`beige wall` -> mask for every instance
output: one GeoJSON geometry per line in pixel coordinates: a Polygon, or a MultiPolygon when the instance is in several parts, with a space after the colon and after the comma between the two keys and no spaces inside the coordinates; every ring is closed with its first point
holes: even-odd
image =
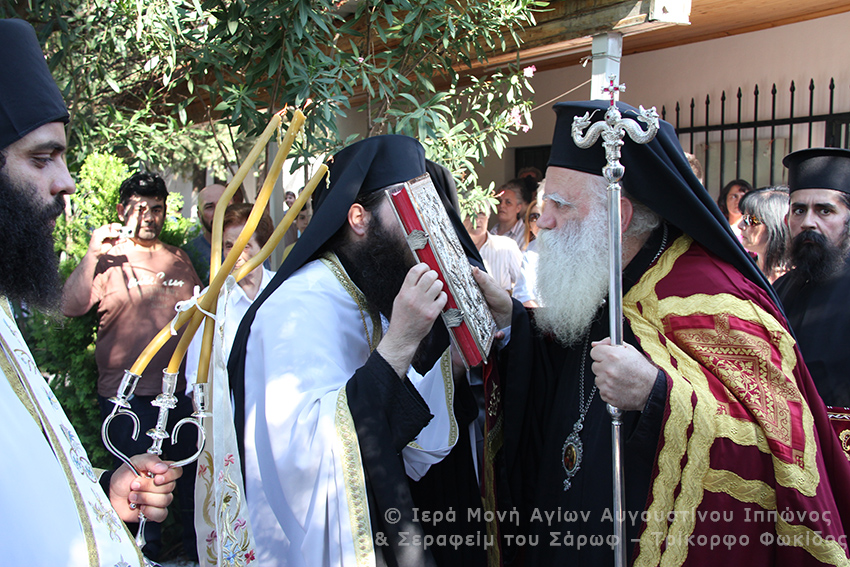
{"type": "MultiPolygon", "coordinates": [[[[850,111],[850,53],[845,36],[850,28],[850,13],[740,35],[623,57],[620,80],[628,86],[620,99],[632,105],[655,106],[660,114],[662,106],[667,105],[669,122],[675,120],[674,108],[677,100],[685,101],[682,126],[689,125],[689,104],[692,97],[696,99],[697,124],[703,124],[705,95],[710,95],[714,111],[712,121],[718,122],[721,93],[725,88],[727,96],[727,122],[731,120],[737,105],[736,92],[740,85],[744,94],[745,119],[752,119],[752,92],[757,83],[760,91],[759,119],[770,117],[770,88],[775,81],[779,92],[786,96],[791,80],[796,82],[795,117],[808,113],[809,80],[814,79],[816,87],[815,113],[826,113],[829,78],[836,80],[835,112],[850,111]]],[[[530,82],[535,90],[534,101],[540,105],[590,79],[590,65],[537,73],[530,82]]],[[[554,123],[551,103],[532,112],[534,126],[530,132],[512,138],[511,147],[517,147],[550,144],[554,123]]],[[[486,161],[480,172],[483,186],[493,181],[497,186],[510,178],[514,170],[513,153],[509,148],[501,159],[494,157],[486,161]]],[[[560,100],[582,100],[589,97],[589,84],[560,100]]],[[[798,136],[808,135],[804,127],[795,127],[795,148],[806,146],[806,140],[799,141],[798,136]]],[[[821,145],[823,131],[815,130],[812,145],[821,145]]],[[[624,50],[628,50],[628,36],[624,40],[624,50]]],[[[787,103],[780,109],[787,114],[787,103]]],[[[743,136],[753,137],[751,131],[743,136]]]]}

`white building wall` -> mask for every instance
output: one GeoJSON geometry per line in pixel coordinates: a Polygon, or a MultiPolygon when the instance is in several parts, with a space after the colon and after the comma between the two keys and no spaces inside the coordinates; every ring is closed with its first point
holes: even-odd
{"type": "MultiPolygon", "coordinates": [[[[660,114],[663,106],[667,107],[667,120],[675,123],[674,109],[677,101],[683,102],[681,127],[690,125],[690,99],[696,98],[695,124],[705,124],[705,95],[711,96],[712,123],[719,122],[721,92],[726,90],[726,122],[735,121],[737,109],[737,89],[741,87],[744,95],[742,104],[743,120],[753,120],[752,95],[756,83],[760,91],[759,119],[770,118],[770,89],[775,82],[783,102],[777,109],[777,116],[788,116],[788,91],[791,81],[796,81],[795,116],[808,115],[809,83],[812,78],[816,86],[814,114],[828,112],[828,85],[831,78],[836,80],[834,103],[835,112],[850,112],[850,52],[846,39],[850,24],[850,13],[739,35],[655,51],[625,56],[622,61],[620,82],[627,84],[626,92],[621,94],[621,100],[635,106],[655,106],[660,114]]],[[[550,145],[554,124],[553,103],[545,103],[587,81],[586,85],[560,100],[586,100],[589,96],[590,67],[576,66],[538,73],[530,80],[535,91],[534,102],[540,105],[532,114],[534,126],[529,132],[512,137],[509,148],[500,159],[494,156],[485,161],[480,170],[482,185],[486,187],[491,181],[497,186],[511,178],[514,171],[513,147],[550,145]]],[[[808,127],[794,126],[794,149],[807,146],[808,127]]],[[[813,146],[823,145],[823,130],[817,128],[813,133],[813,146]]],[[[709,179],[709,188],[715,195],[719,189],[709,179]]],[[[742,133],[742,139],[752,139],[751,131],[742,133]]],[[[629,37],[624,39],[624,51],[628,50],[629,37]]]]}

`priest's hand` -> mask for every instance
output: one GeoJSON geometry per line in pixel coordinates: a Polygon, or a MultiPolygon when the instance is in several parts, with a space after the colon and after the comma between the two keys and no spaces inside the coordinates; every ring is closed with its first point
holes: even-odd
{"type": "Polygon", "coordinates": [[[643,410],[656,379],[659,370],[646,357],[631,345],[627,344],[616,346],[611,345],[610,337],[600,341],[591,343],[592,347],[590,354],[593,360],[592,368],[601,397],[605,402],[623,410],[643,410]]]}
{"type": "Polygon", "coordinates": [[[483,293],[493,316],[499,329],[503,329],[510,326],[513,307],[511,298],[507,291],[501,288],[492,276],[476,267],[472,266],[473,276],[483,293]]]}
{"type": "Polygon", "coordinates": [[[441,312],[447,301],[447,296],[443,290],[443,283],[438,278],[438,274],[423,262],[410,269],[394,302],[392,315],[387,333],[377,347],[378,353],[390,364],[400,377],[405,377],[414,355],[420,343],[430,331],[434,322],[441,312]]]}
{"type": "Polygon", "coordinates": [[[144,453],[133,457],[131,461],[142,476],[137,476],[133,470],[125,464],[115,471],[110,479],[109,492],[110,501],[121,519],[126,522],[137,522],[139,511],[143,512],[148,519],[157,522],[163,521],[167,516],[167,506],[172,502],[176,479],[182,476],[182,468],[172,468],[154,455],[144,453]],[[154,477],[148,477],[146,473],[152,473],[154,477]]]}

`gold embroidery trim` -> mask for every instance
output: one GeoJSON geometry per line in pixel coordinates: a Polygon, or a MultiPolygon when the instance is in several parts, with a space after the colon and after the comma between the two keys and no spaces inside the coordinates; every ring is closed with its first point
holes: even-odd
{"type": "MultiPolygon", "coordinates": [[[[496,482],[495,465],[493,456],[499,452],[503,445],[503,430],[504,418],[503,413],[499,412],[493,427],[486,431],[486,445],[484,463],[482,463],[485,481],[484,486],[485,490],[482,499],[485,511],[491,512],[491,519],[486,522],[487,535],[494,541],[498,542],[500,537],[495,490],[496,482]]],[[[488,567],[498,567],[502,566],[501,547],[498,543],[487,552],[488,567]]]]}
{"type": "Polygon", "coordinates": [[[803,542],[802,548],[819,561],[828,565],[850,565],[845,552],[838,541],[832,540],[825,540],[807,526],[789,524],[777,515],[776,531],[778,538],[784,538],[790,545],[794,545],[798,542],[803,542]]]}
{"type": "MultiPolygon", "coordinates": [[[[705,488],[713,492],[722,492],[728,494],[741,501],[755,504],[765,510],[777,512],[775,495],[775,491],[767,484],[759,480],[747,480],[730,471],[710,469],[705,477],[705,488]]],[[[808,552],[816,559],[824,564],[835,565],[849,564],[846,555],[839,542],[834,540],[825,540],[813,530],[806,526],[789,524],[778,512],[775,523],[776,537],[785,539],[786,545],[800,547],[808,552]]]]}
{"type": "Polygon", "coordinates": [[[44,413],[30,389],[28,382],[14,357],[10,356],[11,348],[1,336],[3,356],[12,372],[7,374],[7,365],[3,365],[3,370],[13,389],[37,423],[42,431],[65,475],[72,495],[86,542],[90,565],[100,565],[98,551],[91,520],[81,494],[80,488],[67,460],[67,455],[49,421],[44,417],[44,413]],[[17,377],[18,387],[14,383],[13,375],[17,377]]]}
{"type": "MultiPolygon", "coordinates": [[[[453,446],[457,442],[458,434],[458,427],[453,409],[454,388],[454,384],[451,360],[451,346],[441,355],[440,365],[444,386],[446,406],[449,419],[449,434],[448,445],[453,446]]],[[[407,444],[407,446],[415,449],[422,450],[422,447],[414,440],[407,444]]]]}
{"type": "MultiPolygon", "coordinates": [[[[781,355],[781,377],[792,376],[796,365],[796,358],[793,351],[794,341],[777,320],[750,302],[725,294],[715,296],[697,295],[687,298],[672,297],[659,302],[658,314],[669,315],[686,315],[697,312],[717,316],[724,316],[728,313],[742,320],[753,321],[763,326],[774,337],[778,338],[775,344],[781,355]]],[[[809,407],[804,401],[795,384],[786,378],[780,386],[785,395],[800,404],[802,425],[804,434],[804,449],[802,461],[788,463],[773,456],[773,462],[776,473],[776,480],[781,486],[797,490],[806,496],[813,497],[820,480],[817,468],[817,448],[814,438],[814,421],[809,407]]],[[[724,414],[719,414],[714,421],[723,422],[725,435],[737,444],[744,446],[758,446],[758,439],[753,439],[741,425],[746,423],[724,414]]],[[[700,381],[705,382],[700,372],[700,381]]]]}
{"type": "Polygon", "coordinates": [[[337,435],[343,445],[342,458],[342,468],[356,560],[358,566],[369,566],[375,564],[375,560],[367,495],[358,439],[347,399],[346,387],[342,387],[338,393],[335,423],[337,435]]]}
{"type": "MultiPolygon", "coordinates": [[[[670,510],[696,510],[702,499],[703,488],[716,492],[722,491],[741,501],[750,502],[757,491],[760,500],[775,507],[775,491],[761,481],[747,481],[730,472],[709,469],[709,451],[716,437],[725,437],[742,446],[753,446],[765,453],[771,453],[767,440],[756,424],[741,421],[717,411],[719,404],[709,388],[701,367],[690,355],[671,342],[662,345],[658,335],[666,316],[699,313],[714,316],[719,323],[728,313],[744,321],[754,321],[766,329],[781,358],[781,376],[791,376],[795,370],[794,341],[777,320],[753,303],[729,295],[672,297],[660,301],[655,293],[655,286],[669,274],[675,263],[690,247],[693,239],[683,235],[664,253],[655,267],[649,270],[624,298],[624,312],[647,355],[673,379],[669,394],[670,415],[665,425],[665,442],[658,454],[659,473],[652,485],[653,501],[649,508],[649,521],[641,539],[640,554],[634,565],[681,566],[687,557],[687,546],[669,546],[661,556],[660,545],[668,531],[666,512],[670,510]],[[686,451],[688,459],[684,470],[680,470],[681,458],[686,451]],[[674,504],[673,492],[678,488],[682,489],[674,504]],[[685,440],[686,432],[693,423],[691,437],[685,440]],[[692,398],[695,393],[697,402],[694,409],[692,398]]],[[[781,485],[811,497],[819,484],[812,414],[799,395],[805,441],[802,464],[785,462],[773,457],[776,479],[781,485]]],[[[668,528],[671,536],[683,542],[693,533],[696,515],[678,514],[668,528]]],[[[787,525],[784,529],[777,523],[777,534],[782,530],[814,534],[808,527],[787,525]]],[[[835,551],[803,546],[816,557],[832,557],[835,551]]],[[[842,562],[847,559],[837,543],[839,549],[842,562]]]]}
{"type": "Polygon", "coordinates": [[[345,271],[337,256],[331,252],[326,252],[320,259],[325,266],[329,268],[342,286],[349,294],[358,306],[370,352],[374,351],[382,337],[382,326],[380,314],[373,313],[369,310],[367,302],[362,292],[353,282],[345,271]],[[370,337],[365,315],[368,311],[372,324],[372,332],[370,337]]]}
{"type": "Polygon", "coordinates": [[[678,258],[688,250],[692,241],[688,236],[681,236],[665,251],[654,268],[649,269],[624,298],[624,313],[647,355],[674,380],[668,394],[670,413],[664,429],[665,441],[658,455],[658,475],[652,485],[653,500],[649,508],[649,520],[640,540],[640,553],[634,565],[681,565],[688,554],[685,546],[669,546],[662,557],[660,547],[669,531],[672,537],[687,539],[694,529],[696,515],[677,514],[668,529],[667,514],[668,510],[696,510],[703,497],[702,479],[708,467],[709,451],[714,434],[714,425],[707,415],[713,415],[707,384],[701,385],[696,382],[704,377],[698,365],[674,344],[662,345],[658,339],[659,321],[651,321],[647,315],[656,315],[655,307],[658,302],[654,288],[660,280],[667,276],[678,258]],[[688,459],[685,468],[681,468],[682,457],[687,452],[688,459]],[[688,427],[693,422],[693,430],[690,439],[686,438],[688,427]],[[685,381],[684,373],[697,378],[694,382],[685,381]],[[693,408],[692,393],[697,392],[697,407],[693,408]],[[679,496],[674,498],[676,487],[682,487],[679,496]],[[638,309],[638,302],[643,305],[643,316],[638,309]]]}
{"type": "Polygon", "coordinates": [[[772,487],[760,480],[745,479],[733,472],[725,470],[709,469],[704,480],[705,489],[717,493],[726,493],[741,501],[755,504],[766,510],[776,510],[776,499],[775,492],[772,487]]]}

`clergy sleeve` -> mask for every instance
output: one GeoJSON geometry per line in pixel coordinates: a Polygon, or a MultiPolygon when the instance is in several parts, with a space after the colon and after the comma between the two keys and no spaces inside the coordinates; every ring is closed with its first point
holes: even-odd
{"type": "Polygon", "coordinates": [[[397,565],[407,567],[422,566],[435,567],[433,556],[427,549],[420,546],[395,547],[400,542],[421,541],[424,535],[421,524],[417,522],[413,511],[414,505],[400,451],[432,419],[427,406],[416,390],[407,379],[400,380],[394,369],[374,350],[363,366],[357,369],[345,386],[350,413],[356,429],[362,467],[368,490],[371,524],[378,564],[397,565]]]}
{"type": "Polygon", "coordinates": [[[98,477],[98,481],[105,494],[108,496],[110,495],[110,486],[111,478],[115,470],[111,470],[95,469],[95,473],[98,477]]]}
{"type": "Polygon", "coordinates": [[[407,377],[402,380],[378,352],[374,351],[364,365],[358,369],[346,385],[348,401],[353,415],[355,406],[371,406],[372,410],[366,418],[370,419],[377,418],[381,413],[387,422],[392,446],[397,453],[416,437],[432,418],[426,403],[407,377]]]}
{"type": "Polygon", "coordinates": [[[634,452],[636,457],[651,463],[655,461],[655,451],[651,449],[657,447],[666,406],[668,376],[663,370],[659,369],[651,391],[643,410],[635,423],[634,428],[628,436],[626,443],[631,448],[644,448],[634,452]]]}

